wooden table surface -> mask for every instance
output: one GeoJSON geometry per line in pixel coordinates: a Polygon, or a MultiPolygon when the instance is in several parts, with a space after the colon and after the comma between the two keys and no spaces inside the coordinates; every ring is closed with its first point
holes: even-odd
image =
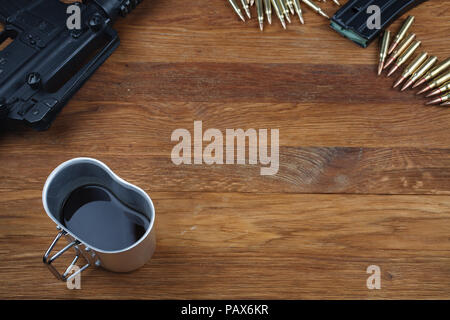
{"type": "MultiPolygon", "coordinates": [[[[376,76],[377,44],[362,49],[342,38],[329,28],[327,20],[304,8],[305,26],[295,22],[284,32],[276,21],[261,34],[255,19],[245,24],[239,21],[225,0],[198,1],[154,0],[145,2],[128,17],[116,24],[122,45],[74,97],[48,131],[39,133],[26,129],[16,129],[0,136],[0,298],[135,298],[139,299],[194,298],[254,298],[295,299],[328,298],[450,298],[450,108],[424,107],[424,99],[409,91],[403,94],[391,88],[394,79],[376,76]],[[154,201],[156,209],[157,248],[153,259],[135,273],[115,274],[99,269],[89,269],[82,275],[82,290],[69,290],[52,276],[42,263],[42,256],[56,233],[55,226],[43,210],[41,198],[42,187],[49,173],[62,161],[81,156],[97,158],[111,167],[117,174],[147,191],[154,201]],[[203,128],[232,129],[280,129],[280,167],[277,176],[261,176],[259,165],[173,165],[170,155],[175,143],[171,141],[171,133],[178,128],[192,129],[195,120],[203,122],[203,128]],[[381,290],[367,290],[368,265],[379,265],[382,275],[381,290]]],[[[417,18],[413,28],[425,50],[442,60],[450,55],[448,40],[450,28],[449,0],[428,2],[410,12],[417,18]]],[[[331,15],[338,8],[329,1],[321,6],[331,15]]],[[[396,31],[400,24],[399,20],[390,29],[396,31]]]]}

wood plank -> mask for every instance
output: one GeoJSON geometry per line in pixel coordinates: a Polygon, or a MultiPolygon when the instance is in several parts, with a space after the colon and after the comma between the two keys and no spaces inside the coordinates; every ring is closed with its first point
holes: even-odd
{"type": "Polygon", "coordinates": [[[107,89],[109,101],[126,101],[133,104],[139,101],[202,102],[242,103],[255,101],[260,102],[277,102],[333,104],[343,105],[360,101],[376,106],[387,103],[409,105],[424,101],[422,96],[418,97],[411,92],[401,93],[392,89],[392,82],[399,76],[398,72],[393,78],[377,77],[374,71],[376,64],[366,65],[277,64],[210,63],[119,63],[115,64],[111,62],[109,68],[98,74],[85,90],[81,92],[79,98],[83,100],[107,89]]]}
{"type": "Polygon", "coordinates": [[[24,154],[0,155],[0,162],[9,164],[0,174],[0,189],[3,193],[2,197],[8,199],[11,192],[19,197],[27,194],[17,195],[16,191],[33,189],[40,190],[51,171],[62,162],[77,156],[90,156],[102,160],[118,174],[131,182],[151,191],[208,192],[216,192],[271,193],[276,192],[299,193],[339,193],[362,194],[450,194],[450,163],[449,150],[431,149],[422,150],[418,149],[322,148],[281,148],[279,171],[275,176],[261,176],[261,165],[183,165],[177,166],[171,161],[170,152],[164,153],[150,149],[138,154],[130,148],[116,146],[106,151],[100,151],[94,147],[77,150],[66,150],[62,152],[47,150],[33,154],[28,153],[24,154]],[[14,160],[20,157],[20,161],[14,160]]]}
{"type": "Polygon", "coordinates": [[[284,298],[288,299],[321,298],[450,298],[450,254],[448,236],[450,229],[450,202],[448,196],[362,196],[328,195],[246,194],[155,192],[151,193],[157,209],[157,224],[158,244],[154,259],[138,271],[128,274],[117,274],[90,269],[82,276],[82,291],[67,290],[64,284],[57,281],[41,263],[41,256],[56,232],[52,223],[41,208],[39,190],[26,193],[31,197],[10,202],[0,199],[0,252],[2,256],[0,286],[0,298],[112,298],[119,299],[134,298],[145,299],[168,298],[284,298]],[[379,265],[382,271],[382,290],[371,290],[366,289],[366,268],[371,264],[379,265]]]}
{"type": "Polygon", "coordinates": [[[173,145],[170,140],[172,132],[179,128],[185,128],[192,132],[194,121],[203,121],[203,128],[217,128],[223,132],[227,129],[280,129],[280,146],[347,147],[388,147],[447,148],[450,137],[448,126],[450,115],[447,109],[400,102],[381,104],[351,102],[319,103],[315,102],[301,103],[250,103],[170,102],[146,101],[144,97],[135,102],[127,102],[134,95],[130,93],[119,101],[110,100],[109,92],[94,94],[94,84],[91,82],[82,90],[92,92],[79,94],[63,111],[54,123],[52,130],[40,134],[22,127],[0,136],[0,151],[9,152],[31,150],[35,152],[60,148],[68,148],[72,150],[83,147],[94,148],[99,151],[124,146],[131,146],[127,138],[128,134],[132,136],[134,151],[140,153],[143,148],[148,149],[154,147],[167,151],[171,149],[173,145]],[[96,143],[97,139],[109,143],[96,143]],[[106,100],[93,100],[102,98],[106,100]]]}

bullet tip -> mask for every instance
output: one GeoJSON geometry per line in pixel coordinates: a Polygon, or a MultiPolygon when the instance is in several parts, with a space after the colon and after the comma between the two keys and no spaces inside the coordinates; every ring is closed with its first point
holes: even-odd
{"type": "Polygon", "coordinates": [[[236,12],[238,13],[238,15],[243,22],[247,21],[245,19],[245,18],[240,10],[236,12]]]}
{"type": "Polygon", "coordinates": [[[426,92],[431,89],[429,86],[427,86],[421,90],[420,91],[415,94],[418,95],[419,95],[426,92]]]}
{"type": "Polygon", "coordinates": [[[250,20],[251,18],[251,13],[249,8],[248,5],[245,9],[246,15],[247,15],[250,20]]]}
{"type": "Polygon", "coordinates": [[[392,68],[387,75],[387,77],[389,77],[398,69],[398,65],[396,63],[392,68]]]}
{"type": "Polygon", "coordinates": [[[299,19],[302,25],[303,23],[304,25],[304,20],[302,16],[300,15],[299,14],[299,19]]]}
{"type": "Polygon", "coordinates": [[[383,69],[387,69],[391,64],[394,60],[394,58],[392,57],[388,59],[383,67],[383,69]]]}
{"type": "Polygon", "coordinates": [[[430,93],[425,96],[427,97],[431,97],[441,93],[439,89],[435,90],[430,93]]]}
{"type": "Polygon", "coordinates": [[[401,84],[405,79],[406,78],[402,76],[394,83],[393,88],[395,88],[401,84]]]}
{"type": "Polygon", "coordinates": [[[397,40],[395,43],[394,41],[388,51],[388,54],[391,54],[395,49],[398,44],[397,40]]]}
{"type": "Polygon", "coordinates": [[[412,88],[415,88],[419,86],[425,82],[426,80],[423,78],[421,79],[414,84],[412,88]]]}
{"type": "Polygon", "coordinates": [[[428,105],[432,105],[439,104],[441,101],[441,99],[439,98],[431,101],[429,101],[424,104],[428,105]]]}
{"type": "Polygon", "coordinates": [[[405,91],[406,89],[410,87],[413,82],[414,81],[410,80],[409,81],[405,83],[405,84],[401,89],[401,91],[405,91]]]}
{"type": "Polygon", "coordinates": [[[319,14],[324,17],[328,19],[330,19],[330,17],[323,11],[322,10],[318,11],[319,14]]]}
{"type": "Polygon", "coordinates": [[[384,62],[383,61],[380,61],[379,65],[378,63],[378,76],[379,74],[380,76],[383,71],[384,62]]]}

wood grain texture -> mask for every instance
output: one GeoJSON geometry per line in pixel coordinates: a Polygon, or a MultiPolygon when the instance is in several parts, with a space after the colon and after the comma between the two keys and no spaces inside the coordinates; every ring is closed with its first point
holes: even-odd
{"type": "MultiPolygon", "coordinates": [[[[158,246],[153,260],[136,272],[120,275],[98,270],[89,270],[83,275],[82,290],[78,292],[67,290],[64,285],[55,281],[44,266],[38,262],[55,229],[51,222],[37,212],[40,205],[39,192],[28,192],[30,199],[26,199],[19,193],[20,200],[8,201],[10,213],[2,215],[0,246],[2,257],[0,286],[2,298],[139,298],[278,298],[297,299],[320,298],[449,298],[450,264],[448,235],[450,231],[448,220],[450,205],[448,196],[381,196],[327,195],[290,195],[273,193],[269,198],[267,194],[152,192],[157,210],[158,246]],[[366,288],[366,267],[373,263],[382,267],[382,290],[370,291],[366,288]]],[[[7,199],[15,199],[11,193],[7,199]]]]}
{"type": "MultiPolygon", "coordinates": [[[[147,0],[132,15],[116,24],[123,44],[72,99],[49,131],[38,133],[20,127],[0,136],[0,299],[38,298],[127,298],[144,299],[179,298],[272,298],[276,299],[347,298],[427,298],[450,299],[450,109],[423,106],[423,98],[391,89],[393,79],[376,76],[377,48],[375,44],[366,49],[361,49],[331,31],[326,21],[305,8],[306,25],[293,24],[284,32],[276,22],[261,34],[254,19],[244,24],[238,21],[226,0],[199,1],[147,0]],[[105,162],[120,176],[146,190],[155,202],[158,244],[154,258],[138,271],[128,274],[117,274],[92,269],[83,274],[82,291],[71,291],[55,280],[41,262],[41,256],[57,231],[42,209],[41,193],[46,177],[61,162],[79,156],[93,157],[105,162]],[[260,176],[260,165],[174,165],[169,156],[175,143],[169,139],[173,130],[183,127],[193,132],[193,121],[203,120],[203,128],[280,129],[280,169],[276,176],[260,176]],[[366,287],[366,268],[374,263],[382,269],[382,290],[369,291],[366,287]]],[[[450,31],[449,1],[429,1],[410,12],[417,17],[413,29],[423,44],[423,49],[443,59],[450,56],[447,38],[450,31]]],[[[331,15],[337,8],[329,1],[323,7],[331,15]]],[[[390,29],[398,30],[399,20],[390,29]]]]}

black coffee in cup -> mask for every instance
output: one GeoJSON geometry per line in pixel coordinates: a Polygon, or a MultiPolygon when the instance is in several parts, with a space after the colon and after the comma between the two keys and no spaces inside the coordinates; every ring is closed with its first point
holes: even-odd
{"type": "Polygon", "coordinates": [[[155,218],[155,210],[152,200],[145,191],[117,176],[110,168],[100,161],[90,158],[76,158],[64,162],[54,169],[47,179],[42,192],[43,205],[47,215],[56,225],[59,231],[43,256],[43,262],[58,280],[67,281],[92,266],[115,272],[130,272],[138,269],[151,259],[156,247],[156,236],[154,228],[155,218]],[[54,262],[69,251],[74,251],[75,257],[62,274],[55,266],[54,262]],[[81,256],[85,262],[77,272],[70,274],[71,268],[78,263],[81,256]],[[68,242],[61,250],[56,251],[57,244],[62,239],[68,242]]]}
{"type": "Polygon", "coordinates": [[[134,244],[143,237],[150,223],[150,221],[147,216],[130,208],[124,204],[111,192],[107,189],[103,187],[95,185],[87,185],[78,188],[69,194],[62,207],[62,211],[63,225],[80,239],[98,249],[110,251],[122,250],[134,244]]]}

